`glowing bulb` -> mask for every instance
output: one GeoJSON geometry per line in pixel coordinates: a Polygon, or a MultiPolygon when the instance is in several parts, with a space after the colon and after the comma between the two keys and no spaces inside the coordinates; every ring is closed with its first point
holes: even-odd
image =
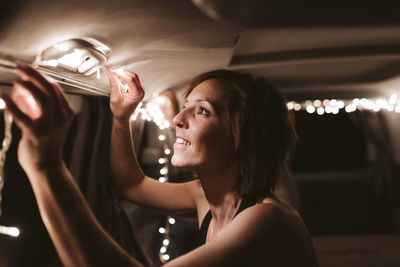
{"type": "Polygon", "coordinates": [[[326,100],[323,100],[322,104],[325,106],[326,106],[330,105],[330,101],[328,99],[324,99],[326,100]]]}
{"type": "Polygon", "coordinates": [[[301,109],[301,105],[297,103],[294,105],[294,110],[297,111],[299,111],[301,109]]]}
{"type": "Polygon", "coordinates": [[[333,107],[332,110],[332,114],[338,114],[339,112],[339,108],[337,107],[333,107]]]}
{"type": "Polygon", "coordinates": [[[0,109],[5,109],[6,106],[4,101],[1,97],[0,99],[0,109]]]}
{"type": "Polygon", "coordinates": [[[344,106],[344,102],[342,101],[338,101],[337,103],[337,107],[340,109],[342,109],[344,106]]]}
{"type": "Polygon", "coordinates": [[[162,183],[166,182],[166,178],[164,177],[160,177],[159,180],[160,183],[162,183]]]}
{"type": "Polygon", "coordinates": [[[345,111],[348,113],[352,112],[353,110],[353,105],[349,105],[345,107],[345,111]]]}
{"type": "Polygon", "coordinates": [[[171,150],[167,148],[167,149],[164,150],[164,152],[167,156],[168,155],[171,153],[171,150]]]}
{"type": "Polygon", "coordinates": [[[163,241],[163,245],[166,246],[168,246],[170,241],[168,240],[170,239],[164,239],[163,241]]]}
{"type": "Polygon", "coordinates": [[[165,158],[159,158],[158,163],[161,164],[165,164],[167,161],[167,159],[165,158]]]}
{"type": "Polygon", "coordinates": [[[359,98],[355,98],[354,100],[353,98],[353,104],[355,105],[359,105],[360,103],[360,99],[359,98]]]}
{"type": "Polygon", "coordinates": [[[163,227],[160,227],[159,229],[159,233],[164,234],[166,231],[167,230],[163,227]]]}
{"type": "Polygon", "coordinates": [[[321,106],[321,101],[319,100],[315,100],[313,103],[314,106],[317,107],[321,106]]]}
{"type": "Polygon", "coordinates": [[[329,102],[331,106],[336,106],[337,102],[337,100],[335,99],[331,99],[333,100],[329,100],[331,101],[329,102]]]}
{"type": "Polygon", "coordinates": [[[400,106],[396,106],[395,111],[396,113],[400,113],[400,106]]]}
{"type": "Polygon", "coordinates": [[[294,103],[292,102],[288,102],[287,104],[287,108],[290,110],[292,110],[294,107],[294,103]]]}
{"type": "Polygon", "coordinates": [[[311,105],[309,105],[306,107],[306,111],[311,114],[312,113],[315,111],[315,107],[311,105]]]}
{"type": "Polygon", "coordinates": [[[160,248],[160,251],[161,253],[165,253],[167,250],[167,248],[163,246],[163,247],[160,248]]]}
{"type": "Polygon", "coordinates": [[[325,112],[323,107],[319,107],[317,110],[317,114],[321,115],[325,114],[323,113],[325,112]]]}
{"type": "Polygon", "coordinates": [[[168,218],[170,219],[168,220],[170,224],[175,224],[175,222],[176,222],[174,218],[170,217],[172,218],[168,218]]]}
{"type": "Polygon", "coordinates": [[[332,108],[330,106],[326,106],[325,108],[325,112],[329,114],[330,113],[332,112],[332,108]]]}
{"type": "Polygon", "coordinates": [[[367,107],[369,103],[369,102],[366,98],[362,98],[359,102],[360,105],[366,108],[367,108],[367,107]]]}
{"type": "Polygon", "coordinates": [[[165,135],[159,135],[158,139],[161,141],[164,141],[166,139],[165,135]]]}
{"type": "Polygon", "coordinates": [[[393,105],[395,104],[397,99],[397,95],[395,94],[394,94],[389,98],[389,102],[392,106],[393,105]]]}
{"type": "Polygon", "coordinates": [[[11,227],[3,226],[0,225],[0,234],[4,234],[15,237],[18,237],[20,233],[19,229],[15,227],[11,227]]]}
{"type": "Polygon", "coordinates": [[[168,254],[165,254],[162,256],[163,260],[168,261],[170,257],[168,254]]]}
{"type": "Polygon", "coordinates": [[[168,174],[168,170],[167,167],[163,167],[160,171],[161,176],[162,175],[164,175],[168,174]]]}

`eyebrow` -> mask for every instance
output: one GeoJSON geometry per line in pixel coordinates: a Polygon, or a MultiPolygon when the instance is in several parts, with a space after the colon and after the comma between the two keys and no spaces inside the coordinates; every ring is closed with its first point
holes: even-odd
{"type": "Polygon", "coordinates": [[[201,102],[205,102],[209,104],[217,113],[221,113],[223,110],[223,106],[218,104],[213,101],[206,99],[202,99],[200,98],[195,100],[196,103],[201,102]]]}

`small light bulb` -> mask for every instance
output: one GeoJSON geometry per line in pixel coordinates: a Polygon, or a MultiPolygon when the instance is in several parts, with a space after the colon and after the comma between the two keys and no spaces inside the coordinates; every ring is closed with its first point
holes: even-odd
{"type": "Polygon", "coordinates": [[[159,233],[164,234],[166,231],[167,230],[163,227],[160,227],[159,229],[159,233]]]}
{"type": "Polygon", "coordinates": [[[163,257],[163,260],[168,261],[170,257],[168,254],[165,254],[161,257],[163,257]]]}
{"type": "Polygon", "coordinates": [[[10,235],[8,236],[18,237],[20,233],[20,230],[18,228],[14,227],[2,226],[0,224],[0,233],[3,234],[10,235]]]}
{"type": "Polygon", "coordinates": [[[1,97],[0,99],[0,109],[3,109],[1,110],[5,109],[6,105],[3,99],[1,97]]]}
{"type": "Polygon", "coordinates": [[[305,102],[306,107],[307,106],[309,106],[313,104],[312,101],[308,100],[305,102]]]}
{"type": "Polygon", "coordinates": [[[355,98],[354,100],[353,98],[353,104],[355,105],[359,105],[361,101],[360,100],[359,98],[355,98]]]}
{"type": "Polygon", "coordinates": [[[168,218],[170,219],[168,220],[170,224],[175,224],[175,222],[176,222],[174,218],[170,217],[172,218],[168,218]]]}
{"type": "Polygon", "coordinates": [[[162,183],[166,182],[166,178],[164,177],[160,177],[159,180],[160,183],[162,183]]]}
{"type": "Polygon", "coordinates": [[[395,94],[394,94],[389,98],[389,102],[392,106],[393,105],[395,104],[397,99],[397,95],[395,94]]]}
{"type": "Polygon", "coordinates": [[[171,150],[167,148],[167,149],[164,150],[164,152],[167,156],[168,155],[171,153],[171,150]]]}
{"type": "Polygon", "coordinates": [[[329,114],[330,113],[332,112],[332,108],[330,106],[326,106],[325,108],[325,112],[329,114]]]}
{"type": "Polygon", "coordinates": [[[294,110],[297,111],[299,111],[301,109],[301,105],[297,103],[294,105],[294,110]]]}
{"type": "Polygon", "coordinates": [[[163,253],[165,253],[167,250],[168,249],[164,246],[160,248],[160,252],[163,253]]]}
{"type": "Polygon", "coordinates": [[[164,167],[160,170],[160,174],[163,175],[169,174],[168,173],[168,168],[164,167]]]}
{"type": "Polygon", "coordinates": [[[311,114],[312,113],[315,111],[315,107],[311,105],[308,105],[306,108],[307,112],[311,114]]]}
{"type": "Polygon", "coordinates": [[[317,107],[321,106],[321,101],[319,100],[315,100],[313,103],[314,106],[317,107]]]}
{"type": "Polygon", "coordinates": [[[170,241],[168,239],[164,239],[163,241],[163,245],[166,246],[168,246],[170,241]]]}
{"type": "Polygon", "coordinates": [[[158,139],[161,141],[164,141],[166,139],[165,135],[159,135],[158,139]]]}

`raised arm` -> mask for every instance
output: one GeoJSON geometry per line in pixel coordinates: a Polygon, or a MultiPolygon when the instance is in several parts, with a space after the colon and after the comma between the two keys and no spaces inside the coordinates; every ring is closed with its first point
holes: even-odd
{"type": "Polygon", "coordinates": [[[113,121],[111,143],[111,164],[113,179],[119,188],[122,195],[126,198],[136,203],[153,209],[166,214],[174,214],[187,215],[191,216],[196,215],[197,200],[204,197],[202,190],[197,182],[193,182],[177,184],[167,183],[161,183],[144,175],[136,157],[131,139],[129,124],[129,120],[131,115],[144,96],[144,91],[141,86],[137,74],[124,71],[110,73],[109,74],[111,92],[110,105],[113,115],[113,121]],[[126,83],[129,88],[129,91],[120,90],[120,81],[126,83]]]}
{"type": "Polygon", "coordinates": [[[97,221],[63,161],[62,156],[62,150],[67,131],[74,116],[73,112],[69,106],[57,85],[50,83],[33,69],[26,67],[17,67],[17,73],[21,79],[14,82],[11,95],[2,95],[6,103],[22,133],[18,148],[18,160],[25,171],[32,186],[38,205],[41,216],[63,264],[67,266],[142,266],[139,262],[129,256],[104,230],[97,221]]]}

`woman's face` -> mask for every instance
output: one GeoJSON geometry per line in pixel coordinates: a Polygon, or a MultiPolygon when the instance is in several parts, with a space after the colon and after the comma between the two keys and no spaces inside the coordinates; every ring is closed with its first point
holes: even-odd
{"type": "Polygon", "coordinates": [[[236,163],[235,156],[234,142],[226,127],[227,123],[223,121],[225,117],[227,96],[224,92],[224,85],[221,81],[214,79],[210,79],[202,82],[194,88],[187,98],[183,110],[175,116],[174,121],[176,125],[176,141],[174,145],[174,154],[172,158],[172,164],[179,167],[184,167],[196,171],[222,171],[227,168],[232,164],[236,163]]]}

